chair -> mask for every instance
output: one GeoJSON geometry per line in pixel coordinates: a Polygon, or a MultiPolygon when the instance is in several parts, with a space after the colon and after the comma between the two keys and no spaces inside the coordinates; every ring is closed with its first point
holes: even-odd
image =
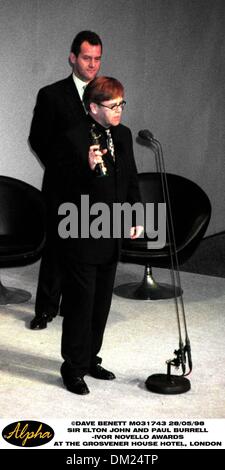
{"type": "MultiPolygon", "coordinates": [[[[40,257],[45,241],[45,207],[40,191],[27,183],[11,177],[5,176],[0,176],[0,268],[11,267],[26,265],[35,262],[40,257]]],[[[32,296],[29,292],[19,289],[6,287],[0,282],[0,305],[13,304],[27,301],[32,296]]]]}
{"type": "MultiPolygon", "coordinates": [[[[204,191],[194,182],[182,176],[166,173],[169,193],[176,245],[176,251],[179,265],[182,265],[193,254],[204,235],[208,226],[211,215],[211,205],[208,197],[204,191]]],[[[133,283],[117,286],[113,291],[119,296],[132,299],[154,300],[161,299],[172,298],[181,294],[177,285],[175,294],[175,287],[165,284],[160,284],[156,282],[152,275],[152,267],[171,268],[171,258],[167,232],[167,240],[164,248],[156,249],[148,249],[147,244],[149,239],[146,235],[142,238],[136,240],[124,239],[122,247],[121,261],[127,263],[132,263],[145,266],[145,270],[144,277],[141,283],[133,283]]],[[[161,178],[161,173],[157,172],[150,173],[141,173],[138,175],[141,195],[143,203],[150,202],[157,203],[164,202],[161,178]]],[[[172,259],[176,261],[172,246],[172,259]]],[[[167,205],[167,218],[168,216],[168,202],[167,205]]]]}

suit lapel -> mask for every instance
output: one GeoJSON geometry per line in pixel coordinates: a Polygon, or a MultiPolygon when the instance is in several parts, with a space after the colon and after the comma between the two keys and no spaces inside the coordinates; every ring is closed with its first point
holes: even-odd
{"type": "Polygon", "coordinates": [[[120,136],[120,130],[118,126],[114,127],[111,127],[111,129],[112,137],[115,149],[115,162],[117,170],[117,177],[122,175],[121,174],[122,162],[124,157],[123,153],[124,153],[123,149],[123,145],[120,136]]]}
{"type": "Polygon", "coordinates": [[[66,104],[72,113],[78,113],[82,116],[85,116],[85,111],[81,100],[74,82],[72,75],[71,75],[66,79],[65,86],[65,94],[66,104]]]}

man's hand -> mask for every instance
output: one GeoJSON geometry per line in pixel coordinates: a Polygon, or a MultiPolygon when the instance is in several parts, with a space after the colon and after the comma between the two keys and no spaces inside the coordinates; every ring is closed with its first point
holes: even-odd
{"type": "Polygon", "coordinates": [[[142,226],[133,226],[135,227],[131,227],[130,232],[130,237],[131,239],[135,239],[139,237],[143,231],[144,227],[142,226]]]}
{"type": "Polygon", "coordinates": [[[94,170],[96,165],[96,164],[104,162],[103,161],[101,156],[107,153],[107,149],[100,150],[100,145],[91,145],[89,149],[88,160],[91,170],[94,170]]]}

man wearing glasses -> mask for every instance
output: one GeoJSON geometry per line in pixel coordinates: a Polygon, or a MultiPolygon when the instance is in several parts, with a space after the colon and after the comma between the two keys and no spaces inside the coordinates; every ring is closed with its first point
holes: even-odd
{"type": "MultiPolygon", "coordinates": [[[[101,366],[102,359],[98,355],[101,348],[106,323],[110,308],[117,263],[119,257],[121,240],[112,236],[113,223],[110,217],[110,233],[99,237],[93,231],[83,236],[85,222],[83,218],[81,198],[85,196],[89,198],[90,222],[98,221],[99,213],[96,218],[91,211],[94,204],[105,203],[112,216],[114,203],[128,202],[132,205],[140,200],[136,167],[133,153],[132,136],[130,130],[120,123],[123,109],[125,105],[123,85],[117,80],[110,77],[98,77],[89,83],[84,93],[83,102],[88,113],[86,121],[66,133],[62,137],[57,156],[57,171],[55,184],[58,189],[59,207],[63,207],[62,203],[71,203],[77,208],[79,215],[79,236],[63,235],[62,239],[59,227],[63,219],[60,220],[58,227],[60,252],[61,251],[63,280],[61,310],[63,316],[62,339],[62,356],[64,361],[61,367],[61,373],[64,384],[71,393],[86,394],[90,392],[83,376],[87,374],[98,379],[111,380],[115,378],[114,374],[101,366]],[[97,167],[104,163],[105,171],[101,175],[96,171],[97,167]],[[93,134],[98,137],[98,142],[93,141],[93,134]]],[[[142,233],[142,227],[133,225],[130,229],[130,237],[135,239],[142,233]]],[[[63,215],[60,208],[59,214],[63,215]]]]}

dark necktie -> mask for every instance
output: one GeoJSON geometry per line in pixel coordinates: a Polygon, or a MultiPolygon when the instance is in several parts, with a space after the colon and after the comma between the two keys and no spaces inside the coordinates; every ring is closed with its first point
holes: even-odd
{"type": "Polygon", "coordinates": [[[82,92],[83,94],[87,86],[87,84],[82,87],[83,92],[82,92]]]}
{"type": "Polygon", "coordinates": [[[107,147],[109,152],[112,157],[114,162],[115,162],[115,151],[113,142],[111,134],[110,129],[106,129],[107,141],[107,147]]]}
{"type": "MultiPolygon", "coordinates": [[[[83,86],[82,89],[82,98],[83,98],[83,96],[85,89],[87,86],[87,84],[83,86]]],[[[82,103],[86,114],[88,114],[88,112],[85,107],[83,100],[83,99],[82,99],[82,103]]]]}

